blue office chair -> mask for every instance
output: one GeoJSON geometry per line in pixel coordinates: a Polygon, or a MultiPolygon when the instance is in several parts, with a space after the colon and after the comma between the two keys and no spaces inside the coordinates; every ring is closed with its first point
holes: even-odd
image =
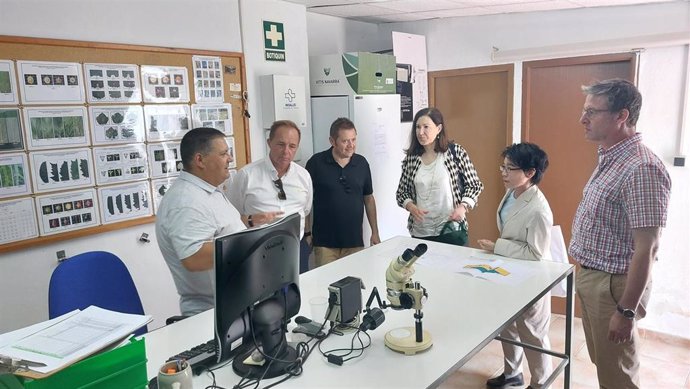
{"type": "MultiPolygon", "coordinates": [[[[102,251],[94,251],[80,254],[63,261],[52,273],[49,286],[49,318],[53,318],[77,309],[84,309],[91,305],[119,312],[137,314],[144,314],[142,303],[130,273],[124,263],[114,254],[102,251]]],[[[145,334],[147,330],[147,325],[135,331],[135,335],[145,334]]]]}

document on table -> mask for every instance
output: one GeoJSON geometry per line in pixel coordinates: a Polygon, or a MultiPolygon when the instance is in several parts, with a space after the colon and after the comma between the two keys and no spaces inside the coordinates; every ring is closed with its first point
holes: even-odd
{"type": "Polygon", "coordinates": [[[151,316],[127,314],[111,311],[94,306],[90,306],[84,310],[72,315],[67,315],[65,319],[20,339],[15,340],[0,349],[0,356],[45,364],[45,367],[31,367],[31,370],[41,373],[51,373],[82,359],[126,337],[134,331],[151,321],[151,316]]]}
{"type": "Polygon", "coordinates": [[[523,266],[517,261],[506,261],[505,258],[497,255],[479,251],[475,251],[469,257],[458,257],[449,253],[438,252],[432,253],[427,253],[418,260],[418,264],[449,272],[461,274],[497,283],[501,283],[511,285],[518,285],[526,281],[531,275],[529,270],[523,266]]]}
{"type": "Polygon", "coordinates": [[[79,310],[76,310],[66,313],[58,317],[23,328],[10,332],[0,334],[0,349],[18,340],[26,337],[62,321],[80,312],[79,310]]]}

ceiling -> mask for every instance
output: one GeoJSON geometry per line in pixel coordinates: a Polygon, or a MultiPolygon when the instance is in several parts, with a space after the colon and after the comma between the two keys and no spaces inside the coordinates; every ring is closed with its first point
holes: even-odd
{"type": "Polygon", "coordinates": [[[391,23],[455,17],[556,10],[655,3],[670,2],[681,2],[690,0],[285,0],[289,2],[305,5],[310,12],[372,23],[391,23]]]}

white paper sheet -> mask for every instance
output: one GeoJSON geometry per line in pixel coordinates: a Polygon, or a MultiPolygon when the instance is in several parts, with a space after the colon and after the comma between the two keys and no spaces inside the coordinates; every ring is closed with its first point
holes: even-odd
{"type": "Polygon", "coordinates": [[[110,311],[94,306],[90,306],[84,310],[40,331],[18,340],[14,341],[0,349],[0,355],[46,364],[46,367],[33,367],[32,370],[43,373],[48,373],[73,363],[125,337],[142,326],[151,321],[151,316],[127,314],[110,311]]]}

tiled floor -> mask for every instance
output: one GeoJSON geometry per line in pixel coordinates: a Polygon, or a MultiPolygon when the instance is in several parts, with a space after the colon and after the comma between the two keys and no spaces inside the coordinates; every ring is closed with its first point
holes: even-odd
{"type": "MultiPolygon", "coordinates": [[[[641,355],[641,387],[657,389],[690,389],[690,341],[674,339],[642,331],[643,338],[641,355]]],[[[486,388],[485,383],[487,379],[500,374],[503,369],[503,358],[500,342],[494,340],[461,368],[449,377],[440,387],[444,389],[465,389],[486,388]]],[[[590,362],[585,343],[584,335],[580,319],[575,319],[574,323],[572,349],[573,357],[571,371],[571,388],[578,389],[589,389],[598,388],[595,366],[590,362]]],[[[552,315],[550,338],[554,350],[563,352],[565,318],[561,315],[552,315]]],[[[563,380],[560,376],[551,388],[558,389],[563,388],[563,380]]],[[[524,369],[525,383],[529,384],[529,371],[525,363],[524,369]]]]}

